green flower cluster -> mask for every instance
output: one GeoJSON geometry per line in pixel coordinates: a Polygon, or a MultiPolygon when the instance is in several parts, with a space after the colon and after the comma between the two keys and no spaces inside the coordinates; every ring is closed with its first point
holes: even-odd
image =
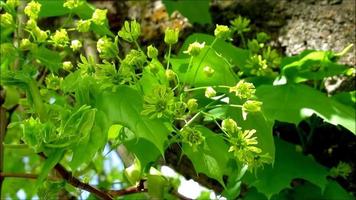
{"type": "Polygon", "coordinates": [[[242,128],[237,125],[236,121],[230,118],[229,118],[222,121],[221,127],[223,131],[227,134],[230,145],[229,152],[233,152],[236,159],[240,162],[248,165],[250,170],[252,170],[262,166],[266,163],[270,163],[271,159],[268,155],[264,155],[260,153],[262,153],[262,149],[261,149],[255,145],[258,145],[257,137],[255,136],[256,130],[252,129],[253,130],[242,130],[242,128]]]}
{"type": "Polygon", "coordinates": [[[151,94],[148,94],[144,96],[143,112],[140,114],[148,116],[151,118],[156,118],[169,117],[173,115],[174,114],[174,110],[175,100],[173,91],[168,87],[163,85],[157,85],[153,90],[151,94]]]}
{"type": "Polygon", "coordinates": [[[194,127],[193,128],[186,126],[188,127],[184,127],[179,133],[181,135],[182,139],[183,142],[187,143],[192,147],[193,151],[196,151],[198,146],[204,142],[205,138],[202,134],[198,129],[194,127]]]}

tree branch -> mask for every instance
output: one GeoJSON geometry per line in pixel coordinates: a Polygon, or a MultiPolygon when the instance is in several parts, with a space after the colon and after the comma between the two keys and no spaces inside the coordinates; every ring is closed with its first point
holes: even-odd
{"type": "MultiPolygon", "coordinates": [[[[78,188],[85,190],[93,194],[97,197],[104,200],[111,200],[113,199],[110,195],[105,192],[94,187],[86,183],[81,182],[78,178],[74,177],[71,172],[67,171],[61,164],[57,163],[54,168],[62,177],[64,179],[70,184],[75,187],[78,188]]],[[[45,153],[39,153],[40,156],[46,159],[48,158],[43,154],[45,153]]]]}
{"type": "Polygon", "coordinates": [[[114,197],[126,195],[135,193],[146,192],[148,191],[147,188],[144,187],[144,184],[145,180],[140,180],[139,184],[136,186],[134,186],[127,188],[119,190],[109,190],[108,193],[112,196],[114,197]]]}
{"type": "Polygon", "coordinates": [[[1,172],[0,175],[1,177],[5,177],[20,178],[33,179],[37,179],[38,175],[34,174],[24,173],[5,173],[1,172]]]}

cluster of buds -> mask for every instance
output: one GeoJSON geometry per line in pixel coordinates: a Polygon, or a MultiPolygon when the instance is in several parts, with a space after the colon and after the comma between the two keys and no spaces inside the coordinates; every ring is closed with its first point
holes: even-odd
{"type": "Polygon", "coordinates": [[[99,56],[103,59],[109,59],[117,57],[119,50],[117,44],[117,39],[114,44],[110,38],[109,38],[105,36],[101,38],[100,38],[97,43],[97,49],[99,53],[99,56]]]}
{"type": "Polygon", "coordinates": [[[237,86],[230,87],[229,91],[232,92],[234,92],[236,95],[237,96],[242,99],[249,99],[253,97],[256,91],[254,85],[251,83],[245,82],[244,80],[240,80],[236,85],[237,86]]]}
{"type": "Polygon", "coordinates": [[[186,126],[179,132],[182,137],[182,141],[189,144],[189,146],[191,146],[194,152],[195,151],[196,151],[198,146],[204,142],[205,138],[199,130],[198,130],[194,127],[192,128],[188,126],[186,126]]]}
{"type": "Polygon", "coordinates": [[[68,34],[66,30],[67,29],[59,29],[61,30],[56,30],[56,31],[51,37],[51,41],[52,41],[54,46],[57,47],[64,47],[68,45],[69,43],[69,39],[68,34]]]}
{"type": "Polygon", "coordinates": [[[167,28],[165,31],[165,33],[164,42],[169,45],[172,45],[177,43],[178,41],[179,33],[179,29],[167,28]]]}
{"type": "Polygon", "coordinates": [[[63,3],[63,7],[67,8],[71,10],[76,8],[83,4],[83,1],[81,0],[65,0],[64,5],[63,3]]]}
{"type": "Polygon", "coordinates": [[[201,43],[197,42],[194,42],[189,45],[187,50],[183,52],[190,55],[191,56],[198,56],[204,47],[205,46],[205,42],[201,43]]]}
{"type": "Polygon", "coordinates": [[[38,17],[38,15],[41,9],[41,4],[35,1],[31,1],[31,2],[27,4],[24,10],[24,13],[31,19],[32,19],[36,20],[38,17]]]}

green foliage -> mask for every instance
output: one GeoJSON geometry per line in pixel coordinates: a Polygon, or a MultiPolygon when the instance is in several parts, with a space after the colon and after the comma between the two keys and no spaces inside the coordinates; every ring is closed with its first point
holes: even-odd
{"type": "Polygon", "coordinates": [[[179,11],[182,15],[188,18],[191,23],[210,24],[212,20],[209,11],[209,0],[192,0],[194,1],[188,0],[181,0],[177,1],[173,0],[163,0],[163,2],[169,14],[172,14],[175,10],[179,11]],[[196,11],[199,10],[199,12],[196,11]]]}
{"type": "Polygon", "coordinates": [[[269,86],[267,85],[257,88],[256,94],[264,103],[262,107],[264,114],[270,119],[288,122],[298,124],[303,119],[310,116],[314,113],[316,114],[328,122],[335,125],[342,125],[350,131],[355,134],[355,113],[353,108],[342,104],[328,97],[324,94],[310,87],[304,85],[290,84],[285,85],[275,86],[269,86]]]}
{"type": "MultiPolygon", "coordinates": [[[[336,62],[350,47],[339,53],[319,51],[306,51],[297,56],[281,58],[278,52],[267,44],[270,37],[265,33],[257,33],[255,37],[245,41],[245,33],[251,31],[250,20],[238,16],[230,25],[216,25],[214,36],[194,33],[184,41],[177,55],[172,55],[172,46],[179,43],[179,29],[167,28],[161,42],[166,44],[167,51],[152,46],[140,47],[141,26],[137,20],[127,21],[116,35],[110,31],[106,10],[98,9],[83,0],[47,1],[42,0],[27,3],[24,13],[29,19],[21,25],[16,8],[19,4],[14,0],[9,0],[0,4],[5,9],[1,16],[1,68],[0,81],[5,94],[4,109],[10,123],[3,141],[5,162],[2,173],[33,173],[37,184],[30,184],[7,177],[2,187],[1,198],[16,198],[16,192],[23,187],[28,199],[36,194],[41,198],[55,198],[63,192],[79,198],[80,192],[77,188],[88,189],[90,181],[97,176],[99,192],[92,192],[88,198],[103,198],[103,193],[109,195],[114,181],[120,181],[121,186],[147,194],[128,195],[123,198],[144,198],[173,199],[179,184],[179,179],[163,176],[157,169],[171,159],[164,156],[167,149],[174,145],[181,148],[181,153],[191,161],[197,176],[204,174],[222,186],[222,195],[230,199],[239,198],[242,182],[255,189],[249,189],[246,198],[286,198],[286,192],[294,179],[303,179],[306,183],[293,188],[296,192],[293,197],[298,197],[303,192],[310,192],[310,198],[333,197],[338,193],[347,200],[348,195],[336,182],[326,180],[326,175],[346,177],[352,171],[349,165],[341,164],[330,171],[295,150],[294,146],[273,137],[273,125],[275,120],[297,124],[314,114],[334,125],[340,125],[355,134],[354,91],[329,97],[318,90],[307,85],[309,80],[319,85],[327,77],[344,74],[350,75],[350,70],[336,62]],[[113,152],[118,146],[128,151],[128,156],[135,159],[122,170],[114,169],[107,171],[103,152],[106,144],[113,152]],[[43,30],[36,24],[49,17],[65,18],[64,24],[56,25],[55,30],[43,30]],[[96,40],[96,51],[86,49],[87,40],[96,40]],[[57,177],[53,170],[66,171],[64,177],[57,177]],[[238,38],[240,46],[235,46],[230,42],[238,38]],[[15,32],[25,32],[18,38],[13,37],[15,32]],[[281,86],[283,77],[289,82],[281,86]],[[92,39],[89,35],[84,32],[94,32],[92,39]],[[167,54],[160,58],[160,51],[167,54]]],[[[208,14],[208,1],[198,1],[192,6],[190,1],[165,1],[168,11],[179,10],[194,23],[210,23],[211,18],[208,14]],[[197,9],[204,12],[196,16],[197,9]]],[[[128,190],[120,190],[117,196],[126,195],[128,190]]],[[[210,196],[207,192],[200,195],[201,199],[210,196]]]]}

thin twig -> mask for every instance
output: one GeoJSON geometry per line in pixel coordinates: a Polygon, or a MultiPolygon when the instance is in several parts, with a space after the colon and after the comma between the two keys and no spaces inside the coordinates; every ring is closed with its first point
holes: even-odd
{"type": "MultiPolygon", "coordinates": [[[[111,200],[113,199],[110,195],[105,192],[98,189],[86,183],[81,182],[78,178],[74,177],[71,172],[67,171],[61,164],[57,163],[54,168],[62,177],[64,179],[70,184],[75,187],[78,188],[85,190],[93,194],[97,197],[104,200],[111,200]]],[[[39,153],[40,156],[46,159],[48,158],[42,153],[39,153]]]]}
{"type": "Polygon", "coordinates": [[[1,172],[0,175],[2,177],[20,178],[33,179],[37,179],[38,175],[34,174],[24,173],[5,173],[1,172]]]}

